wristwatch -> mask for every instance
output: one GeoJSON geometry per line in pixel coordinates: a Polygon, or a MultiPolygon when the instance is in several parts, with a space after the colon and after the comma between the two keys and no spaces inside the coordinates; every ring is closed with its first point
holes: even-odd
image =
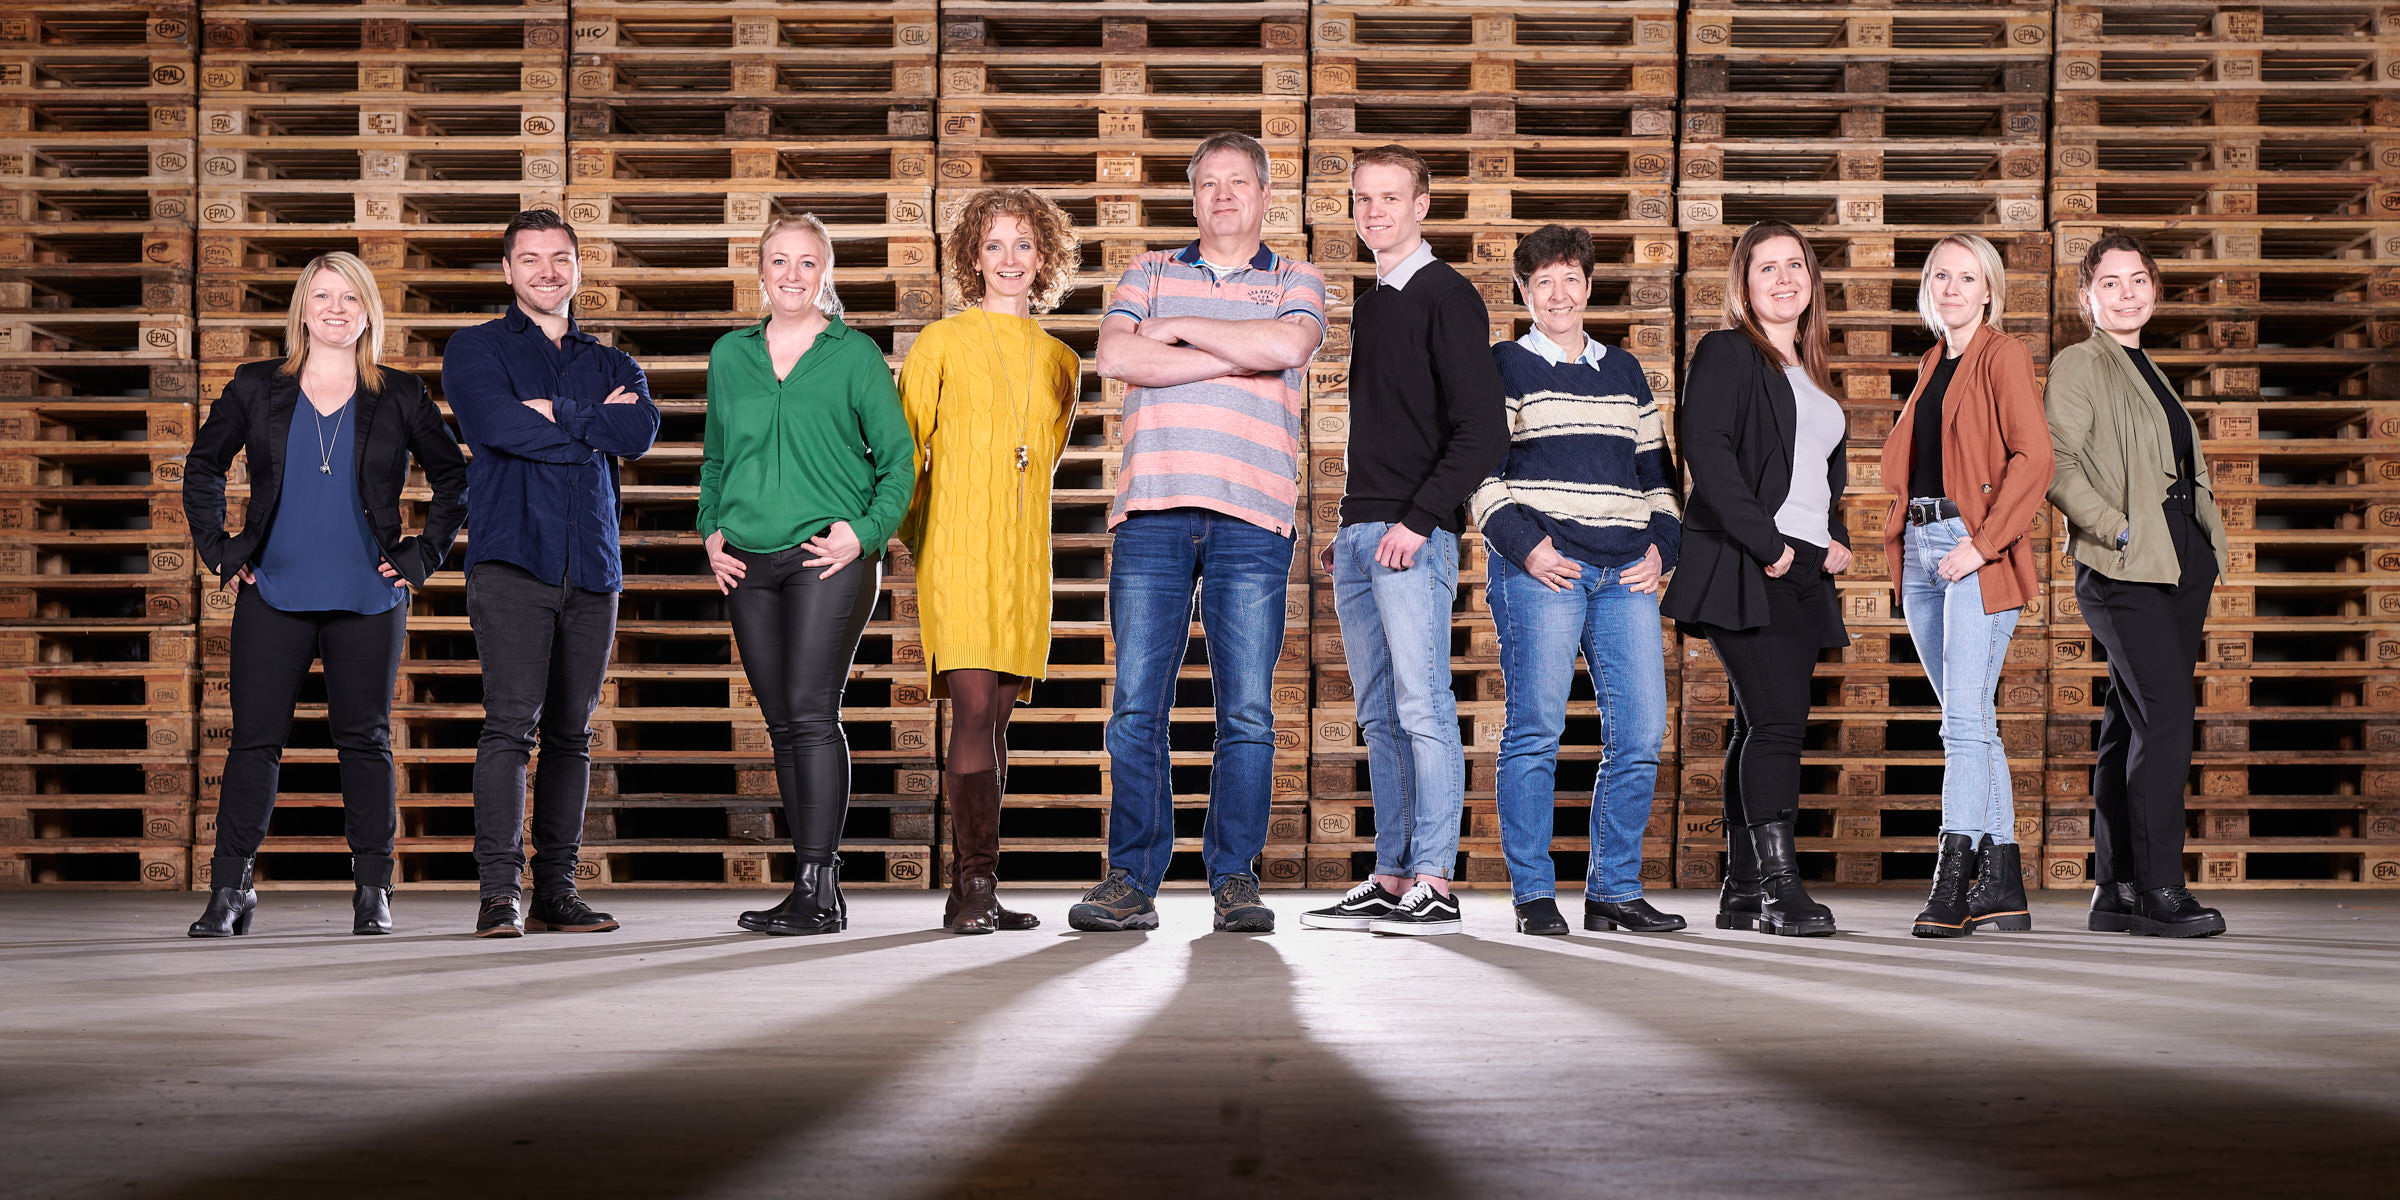
{"type": "Polygon", "coordinates": [[[2116,548],[2120,551],[2125,550],[2129,544],[2130,528],[2120,531],[2115,540],[2116,548]]]}

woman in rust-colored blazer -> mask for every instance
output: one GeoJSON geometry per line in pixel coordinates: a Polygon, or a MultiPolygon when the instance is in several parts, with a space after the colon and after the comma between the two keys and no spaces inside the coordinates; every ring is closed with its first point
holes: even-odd
{"type": "Polygon", "coordinates": [[[1943,820],[1931,897],[1911,930],[1918,937],[1958,937],[1977,929],[2026,930],[2032,927],[2023,889],[2010,775],[1993,696],[2020,609],[2037,595],[2035,549],[2028,537],[2056,468],[2042,398],[2027,348],[1998,326],[2005,304],[2005,278],[1997,251],[1982,237],[1956,234],[1936,244],[1924,267],[1917,308],[1939,340],[1924,356],[1915,389],[1884,446],[1882,483],[1895,497],[1885,525],[1886,556],[1913,642],[1942,707],[1941,737],[1944,745],[1943,820]]]}

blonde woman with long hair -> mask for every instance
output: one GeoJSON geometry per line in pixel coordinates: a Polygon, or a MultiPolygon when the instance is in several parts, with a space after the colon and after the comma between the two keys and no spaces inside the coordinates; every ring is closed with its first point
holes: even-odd
{"type": "Polygon", "coordinates": [[[199,556],[236,596],[231,643],[232,742],[224,771],[209,900],[190,937],[222,937],[248,933],[257,903],[252,869],[276,799],[281,756],[309,667],[322,658],[331,738],[337,752],[355,888],[353,934],[390,934],[397,810],[388,718],[405,637],[408,594],[442,564],[466,515],[466,464],[456,439],[416,376],[377,364],[385,317],[372,272],[357,256],[337,252],[319,256],[302,269],[290,303],[285,358],[244,364],[211,408],[187,458],[183,503],[199,556]],[[422,532],[402,534],[400,498],[413,456],[434,492],[422,532]],[[251,489],[240,534],[225,532],[226,473],[237,452],[246,456],[251,489]]]}
{"type": "Polygon", "coordinates": [[[1002,908],[996,896],[999,813],[1005,786],[1007,721],[1014,705],[1029,700],[1030,684],[1046,675],[1051,611],[1051,480],[1072,424],[1080,374],[1076,352],[1041,329],[1034,315],[1052,310],[1072,285],[1080,252],[1070,219],[1055,203],[1025,188],[981,190],[969,199],[945,245],[946,272],[965,310],[925,328],[911,349],[899,378],[901,398],[922,456],[916,494],[901,536],[914,556],[920,618],[933,693],[951,701],[952,725],[943,769],[954,859],[943,927],[960,934],[1033,929],[1039,919],[1002,908]]]}

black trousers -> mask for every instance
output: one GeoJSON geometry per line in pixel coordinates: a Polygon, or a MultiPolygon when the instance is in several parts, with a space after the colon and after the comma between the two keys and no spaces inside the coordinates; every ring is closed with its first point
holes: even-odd
{"type": "Polygon", "coordinates": [[[236,599],[231,641],[230,688],[233,733],[222,782],[215,855],[250,859],[262,844],[279,789],[280,766],[301,690],[313,662],[323,659],[330,739],[338,753],[346,836],[359,882],[388,884],[396,831],[395,777],[389,735],[391,701],[406,634],[407,603],[375,616],[342,611],[288,612],[270,606],[253,586],[242,586],[236,599]]]}
{"type": "Polygon", "coordinates": [[[528,758],[538,742],[541,754],[532,794],[533,873],[537,896],[573,891],[588,796],[592,720],[613,648],[619,596],[543,581],[511,563],[483,562],[471,569],[467,586],[467,605],[481,666],[485,711],[474,770],[475,856],[483,897],[519,896],[524,869],[528,758]]]}
{"type": "Polygon", "coordinates": [[[831,864],[835,859],[850,795],[850,761],[840,713],[844,689],[857,647],[875,603],[880,563],[864,556],[824,579],[821,568],[801,565],[813,555],[798,546],[765,554],[727,547],[745,565],[746,574],[728,597],[727,608],[741,661],[767,726],[778,786],[798,862],[831,864]]]}
{"type": "Polygon", "coordinates": [[[1707,627],[1706,635],[1727,673],[1735,709],[1721,778],[1728,825],[1754,825],[1796,817],[1804,734],[1811,701],[1811,680],[1827,624],[1825,609],[1836,603],[1831,579],[1822,572],[1824,549],[1794,542],[1795,561],[1783,577],[1766,579],[1769,619],[1765,626],[1742,630],[1707,627]]]}
{"type": "Polygon", "coordinates": [[[2130,883],[2144,889],[2184,885],[2185,791],[2192,762],[2195,712],[2194,671],[2218,567],[2208,535],[2189,511],[2171,508],[2166,515],[2180,561],[2180,580],[2175,586],[2114,580],[2077,564],[2076,593],[2085,621],[2108,657],[2109,685],[2099,733],[2091,789],[2095,808],[2093,878],[2101,886],[2130,883]]]}

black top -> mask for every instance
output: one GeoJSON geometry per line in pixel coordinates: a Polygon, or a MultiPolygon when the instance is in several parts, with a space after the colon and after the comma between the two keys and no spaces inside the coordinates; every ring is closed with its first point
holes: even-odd
{"type": "Polygon", "coordinates": [[[1933,370],[1917,399],[1913,430],[1908,498],[1942,498],[1946,496],[1942,456],[1943,403],[1946,390],[1963,355],[1954,356],[1945,354],[1933,370]]]}
{"type": "MultiPolygon", "coordinates": [[[[1765,570],[1789,547],[1795,550],[1795,569],[1822,568],[1779,530],[1772,517],[1788,497],[1793,478],[1798,418],[1796,396],[1782,368],[1739,330],[1718,330],[1705,335],[1693,350],[1676,411],[1677,447],[1688,483],[1681,556],[1661,598],[1661,611],[1687,633],[1705,636],[1710,629],[1737,630],[1763,628],[1770,621],[1765,570]]],[[[1826,463],[1830,499],[1828,524],[1831,537],[1848,548],[1852,540],[1842,516],[1847,433],[1826,463]]],[[[1838,606],[1827,603],[1816,617],[1819,646],[1847,645],[1838,606]]]]}
{"type": "Polygon", "coordinates": [[[1436,527],[1462,533],[1467,498],[1504,461],[1510,442],[1502,384],[1489,346],[1489,313],[1473,285],[1449,265],[1435,260],[1418,269],[1402,288],[1378,285],[1359,298],[1353,309],[1346,491],[1339,510],[1342,525],[1389,521],[1426,536],[1436,527]]]}
{"type": "Polygon", "coordinates": [[[2189,497],[2194,479],[2194,447],[2191,425],[2178,397],[2146,353],[2136,349],[2131,356],[2148,382],[2165,415],[2170,434],[2176,463],[2177,481],[2172,491],[2189,497]]]}

